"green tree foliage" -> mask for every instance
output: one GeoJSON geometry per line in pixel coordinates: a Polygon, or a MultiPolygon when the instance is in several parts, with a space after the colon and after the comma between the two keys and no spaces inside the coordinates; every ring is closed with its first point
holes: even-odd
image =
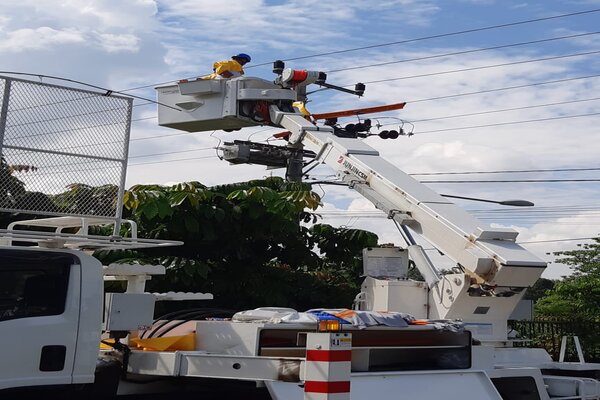
{"type": "Polygon", "coordinates": [[[154,279],[147,284],[152,292],[169,290],[209,292],[214,293],[218,305],[239,308],[251,308],[261,306],[287,306],[303,309],[314,307],[350,306],[359,288],[360,255],[362,248],[377,245],[377,235],[360,230],[335,228],[318,224],[308,228],[302,222],[316,222],[317,216],[314,212],[320,204],[320,198],[307,184],[285,181],[280,178],[269,178],[244,183],[207,187],[197,182],[181,183],[173,186],[139,185],[133,187],[124,195],[124,203],[129,217],[137,222],[141,237],[184,241],[184,246],[146,250],[142,252],[97,252],[98,256],[105,262],[135,260],[140,262],[159,263],[167,267],[167,276],[154,279]]]}
{"type": "MultiPolygon", "coordinates": [[[[118,189],[117,185],[106,185],[95,187],[79,183],[75,183],[67,186],[65,191],[61,193],[50,195],[39,192],[33,192],[26,190],[26,184],[15,176],[15,172],[26,173],[38,171],[38,167],[27,165],[9,165],[3,157],[0,157],[0,208],[22,210],[43,210],[49,214],[60,213],[87,215],[104,215],[108,209],[115,206],[118,189]]],[[[30,215],[26,214],[13,215],[3,213],[0,217],[0,226],[4,227],[14,220],[39,218],[41,215],[30,215]]]]}
{"type": "Polygon", "coordinates": [[[573,318],[596,319],[600,318],[600,238],[595,238],[591,244],[578,245],[579,249],[555,253],[559,258],[555,261],[571,266],[573,274],[557,282],[552,290],[548,291],[547,295],[539,300],[536,305],[536,312],[541,315],[546,316],[573,318]]]}
{"type": "Polygon", "coordinates": [[[75,214],[88,215],[103,215],[115,205],[118,192],[118,186],[109,184],[96,187],[79,183],[68,185],[65,192],[55,195],[49,197],[53,204],[63,212],[67,212],[75,214]]]}
{"type": "MultiPolygon", "coordinates": [[[[0,157],[0,208],[7,209],[20,209],[22,210],[31,209],[32,205],[43,207],[48,210],[53,211],[55,207],[50,198],[42,193],[26,191],[26,184],[15,176],[15,172],[28,172],[38,170],[34,167],[25,165],[9,165],[6,161],[4,157],[0,157]]],[[[24,219],[34,217],[25,215],[16,216],[16,214],[0,213],[0,227],[4,228],[15,219],[24,219]]]]}
{"type": "Polygon", "coordinates": [[[549,291],[553,289],[556,282],[557,281],[543,278],[539,278],[534,284],[534,285],[528,288],[523,298],[527,300],[532,300],[535,302],[544,297],[549,291]]]}
{"type": "Polygon", "coordinates": [[[13,170],[7,163],[4,157],[0,157],[0,182],[3,184],[0,188],[0,207],[7,208],[13,208],[25,193],[24,183],[13,175],[13,170]]]}

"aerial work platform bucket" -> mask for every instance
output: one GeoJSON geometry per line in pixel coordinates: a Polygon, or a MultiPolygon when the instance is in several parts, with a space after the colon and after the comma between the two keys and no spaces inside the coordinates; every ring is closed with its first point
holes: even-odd
{"type": "Polygon", "coordinates": [[[269,124],[267,120],[262,116],[256,114],[256,106],[258,102],[270,103],[281,100],[291,102],[296,101],[296,92],[288,89],[283,89],[269,81],[257,78],[241,77],[232,79],[199,79],[192,81],[183,80],[175,84],[156,87],[157,95],[159,125],[189,132],[196,132],[218,130],[237,130],[245,127],[269,124]]]}

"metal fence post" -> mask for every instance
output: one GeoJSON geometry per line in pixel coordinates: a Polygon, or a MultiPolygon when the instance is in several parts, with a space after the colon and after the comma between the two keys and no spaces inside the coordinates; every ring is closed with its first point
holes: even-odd
{"type": "Polygon", "coordinates": [[[10,96],[11,80],[9,79],[5,79],[4,89],[2,99],[2,105],[0,109],[0,155],[2,154],[6,124],[8,114],[9,100],[10,96]]]}

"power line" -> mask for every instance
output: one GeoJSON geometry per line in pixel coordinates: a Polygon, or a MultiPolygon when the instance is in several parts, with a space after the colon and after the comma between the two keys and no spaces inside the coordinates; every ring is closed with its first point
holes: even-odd
{"type": "Polygon", "coordinates": [[[137,141],[147,140],[165,138],[169,137],[173,137],[185,135],[191,135],[197,133],[201,133],[199,132],[185,132],[183,133],[179,133],[160,135],[152,136],[137,138],[130,139],[130,142],[137,141]]]}
{"type": "MultiPolygon", "coordinates": [[[[562,210],[575,212],[584,211],[593,211],[600,210],[600,207],[595,206],[583,205],[562,205],[560,206],[544,206],[546,207],[538,206],[532,207],[527,209],[527,212],[531,213],[538,212],[553,212],[558,210],[562,210]]],[[[466,211],[473,213],[513,213],[518,211],[514,209],[501,208],[503,209],[497,208],[493,209],[470,209],[466,211]]]]}
{"type": "Polygon", "coordinates": [[[199,132],[188,132],[169,134],[162,135],[150,136],[144,137],[131,139],[130,141],[136,141],[149,140],[156,139],[173,137],[185,135],[192,135],[200,133],[204,133],[207,131],[201,131],[199,132]]]}
{"type": "MultiPolygon", "coordinates": [[[[569,104],[592,101],[600,100],[600,97],[593,98],[581,99],[558,102],[535,105],[517,107],[501,109],[470,113],[461,114],[438,117],[429,118],[416,120],[411,120],[410,123],[436,121],[440,120],[449,119],[472,116],[482,115],[505,112],[522,110],[529,109],[546,107],[569,104]]],[[[392,124],[385,124],[383,126],[394,125],[392,124]]]]}
{"type": "MultiPolygon", "coordinates": [[[[490,124],[451,128],[447,128],[435,130],[416,132],[413,134],[423,134],[449,131],[475,129],[478,128],[493,127],[511,125],[530,123],[564,119],[587,117],[600,115],[600,112],[594,113],[543,118],[528,120],[504,122],[490,124]]],[[[130,139],[131,142],[136,141],[157,139],[185,135],[190,135],[191,133],[186,132],[184,133],[180,133],[154,136],[130,139]]],[[[462,174],[464,173],[433,173],[411,174],[409,175],[423,175],[462,174]]],[[[508,171],[495,171],[491,172],[479,171],[469,172],[474,174],[495,173],[505,173],[508,171]]],[[[598,170],[599,168],[582,168],[580,169],[562,169],[565,171],[570,170],[575,171],[598,170]]],[[[554,172],[550,170],[539,171],[541,170],[533,170],[531,171],[513,171],[516,172],[554,172]]],[[[430,183],[439,183],[436,181],[427,181],[430,183]]],[[[196,134],[201,132],[192,132],[196,134]]],[[[558,168],[556,172],[561,171],[558,168]]],[[[169,154],[168,152],[161,154],[169,154]]],[[[472,183],[476,181],[468,181],[472,183]]],[[[468,172],[464,172],[466,175],[468,172]]]]}
{"type": "MultiPolygon", "coordinates": [[[[534,83],[505,87],[488,89],[478,91],[461,93],[456,94],[439,96],[428,98],[418,99],[405,101],[408,103],[412,104],[420,102],[425,102],[429,101],[442,100],[459,97],[504,91],[544,85],[568,82],[572,81],[589,79],[594,78],[600,77],[600,74],[589,75],[576,77],[566,78],[555,80],[538,82],[534,83]]],[[[346,85],[347,87],[352,86],[350,85],[346,85]]],[[[317,91],[323,90],[322,88],[317,91]]]]}
{"type": "Polygon", "coordinates": [[[164,161],[148,162],[142,163],[128,164],[129,167],[133,166],[137,166],[154,164],[158,164],[176,162],[205,159],[217,157],[215,155],[211,155],[209,156],[198,157],[192,158],[180,159],[168,160],[164,161]]]}
{"type": "MultiPolygon", "coordinates": [[[[292,61],[296,60],[320,57],[351,52],[389,46],[410,43],[439,38],[459,35],[484,31],[532,23],[574,16],[599,12],[600,8],[598,9],[594,9],[571,13],[555,15],[547,17],[525,20],[483,27],[426,36],[398,41],[384,43],[347,49],[326,52],[290,58],[285,59],[282,61],[292,61]]],[[[247,67],[245,68],[254,68],[265,65],[269,65],[273,62],[266,62],[247,67]]]]}
{"type": "MultiPolygon", "coordinates": [[[[545,107],[578,103],[583,102],[600,100],[600,97],[594,97],[596,98],[580,99],[536,105],[516,107],[510,108],[470,113],[430,118],[410,121],[411,123],[420,122],[427,122],[439,120],[448,119],[471,116],[482,115],[505,112],[545,107]]],[[[141,118],[131,120],[134,122],[158,118],[156,116],[141,118]]],[[[251,135],[268,130],[268,128],[252,133],[251,135]]],[[[394,124],[384,124],[383,126],[388,126],[394,124]]],[[[504,90],[503,87],[497,90],[504,90]]],[[[556,81],[551,81],[548,83],[553,83],[556,81]]],[[[426,100],[417,100],[421,102],[426,100]]],[[[458,95],[451,95],[455,97],[458,95]]]]}
{"type": "Polygon", "coordinates": [[[591,113],[553,117],[535,119],[515,121],[494,123],[492,124],[487,124],[470,126],[450,128],[446,128],[426,131],[418,132],[414,132],[415,135],[420,134],[434,133],[450,131],[463,130],[467,130],[471,129],[493,127],[509,125],[513,125],[531,123],[548,121],[555,120],[578,118],[595,116],[600,115],[600,111],[595,113],[591,113]]]}
{"type": "Polygon", "coordinates": [[[566,78],[555,80],[539,82],[527,84],[505,87],[481,90],[479,91],[469,92],[440,96],[407,101],[407,103],[414,104],[414,103],[448,99],[452,98],[496,92],[501,91],[511,90],[524,88],[538,86],[560,83],[569,82],[578,80],[582,80],[600,77],[600,74],[589,75],[576,77],[566,78]]]}
{"type": "MultiPolygon", "coordinates": [[[[320,57],[330,55],[339,54],[388,46],[411,43],[439,38],[478,32],[515,26],[538,22],[589,14],[599,12],[600,8],[570,13],[562,14],[539,18],[519,21],[483,27],[426,36],[403,40],[353,48],[320,53],[284,59],[282,61],[290,61],[320,57]]],[[[121,93],[157,86],[177,81],[179,79],[174,79],[169,81],[138,86],[118,91],[121,93]]],[[[245,66],[245,70],[267,65],[271,65],[273,61],[271,61],[247,66],[245,66]]]]}
{"type": "Polygon", "coordinates": [[[443,183],[507,183],[549,183],[572,182],[600,182],[600,179],[528,179],[530,180],[525,179],[521,180],[441,180],[419,181],[422,183],[436,183],[434,184],[443,183]]]}
{"type": "Polygon", "coordinates": [[[146,117],[142,118],[132,119],[131,122],[136,122],[145,120],[154,119],[158,118],[158,115],[154,115],[156,116],[146,117]]]}
{"type": "Polygon", "coordinates": [[[587,171],[599,171],[600,167],[593,167],[591,168],[564,168],[542,169],[535,169],[513,170],[504,170],[482,171],[472,171],[450,172],[436,172],[414,173],[408,174],[412,176],[416,175],[420,176],[439,175],[460,175],[479,174],[522,173],[552,172],[564,172],[587,171]]]}
{"type": "MultiPolygon", "coordinates": [[[[582,221],[577,220],[569,221],[556,221],[566,216],[558,215],[538,216],[530,218],[527,218],[523,216],[503,217],[495,217],[477,216],[478,221],[510,221],[516,223],[550,223],[560,225],[573,225],[577,226],[584,225],[588,225],[593,226],[600,225],[600,220],[597,215],[581,215],[577,218],[586,218],[582,221]]],[[[380,213],[377,214],[373,213],[369,214],[365,212],[361,213],[345,212],[341,211],[339,212],[319,212],[317,213],[326,219],[344,219],[348,218],[352,220],[363,219],[389,219],[387,215],[380,213]]]]}
{"type": "Polygon", "coordinates": [[[600,32],[596,31],[597,32],[589,32],[578,34],[556,37],[530,41],[494,46],[490,47],[466,50],[447,53],[427,56],[418,57],[407,59],[397,60],[363,65],[336,69],[325,71],[327,74],[332,73],[353,70],[390,65],[395,64],[410,62],[427,60],[452,56],[468,54],[492,50],[535,44],[543,43],[560,40],[582,37],[599,34],[600,32]]]}
{"type": "Polygon", "coordinates": [[[123,91],[116,91],[92,84],[77,80],[50,75],[40,74],[27,73],[10,71],[0,71],[0,74],[18,75],[27,76],[32,76],[40,78],[40,79],[45,78],[74,83],[80,85],[100,90],[105,92],[103,96],[110,96],[113,94],[120,94],[136,99],[143,100],[179,111],[182,111],[176,108],[169,105],[163,104],[157,101],[143,97],[129,94],[125,95],[123,91]]]}
{"type": "MultiPolygon", "coordinates": [[[[488,213],[492,215],[487,215],[487,213],[472,213],[475,214],[480,214],[476,217],[479,219],[521,219],[534,218],[536,219],[552,217],[563,217],[563,216],[575,218],[590,217],[596,217],[600,216],[600,210],[583,212],[573,215],[572,212],[557,210],[551,212],[549,211],[543,214],[536,214],[532,212],[535,210],[521,211],[510,210],[510,214],[506,215],[500,215],[493,213],[488,213]]],[[[374,217],[388,218],[388,215],[378,211],[327,211],[319,213],[319,214],[327,216],[339,216],[374,217]]]]}
{"type": "Polygon", "coordinates": [[[591,240],[596,239],[593,237],[586,237],[582,238],[567,238],[561,239],[545,240],[529,241],[517,242],[517,243],[521,244],[525,244],[546,243],[559,242],[572,241],[587,240],[591,240]]]}
{"type": "MultiPolygon", "coordinates": [[[[435,76],[447,74],[472,71],[493,68],[538,62],[541,62],[559,59],[591,55],[600,53],[600,50],[586,52],[555,56],[533,59],[517,61],[505,63],[457,69],[414,75],[393,78],[389,78],[378,80],[368,81],[362,82],[365,84],[374,84],[402,80],[418,78],[435,76]]],[[[348,87],[353,85],[341,85],[344,87],[348,87]]]]}
{"type": "MultiPolygon", "coordinates": [[[[537,82],[529,84],[520,85],[488,89],[478,91],[462,93],[413,100],[407,101],[410,103],[414,103],[441,100],[458,97],[482,94],[525,88],[530,87],[555,84],[580,80],[590,79],[600,77],[600,74],[593,74],[595,75],[590,75],[574,77],[548,81],[537,82]]],[[[137,138],[130,139],[134,141],[148,140],[194,134],[195,133],[180,133],[137,138]]],[[[456,128],[459,129],[472,129],[476,128],[466,127],[464,128],[456,128]]],[[[521,122],[517,121],[516,123],[525,123],[528,121],[521,122]]],[[[558,119],[565,117],[554,117],[558,119]]],[[[430,133],[429,131],[420,133],[430,133]]],[[[539,120],[531,121],[532,122],[536,122],[539,120]]],[[[502,123],[505,125],[510,123],[502,123]]]]}
{"type": "MultiPolygon", "coordinates": [[[[420,99],[408,101],[408,103],[414,103],[441,100],[458,97],[482,94],[518,89],[537,86],[548,85],[586,79],[590,79],[600,77],[599,73],[594,75],[590,75],[547,81],[538,82],[529,84],[520,85],[505,87],[488,89],[484,90],[441,96],[420,99]]],[[[162,138],[193,134],[199,132],[190,133],[184,132],[186,133],[180,133],[137,138],[131,139],[131,141],[136,141],[158,139],[162,138]]],[[[420,133],[430,133],[429,131],[420,133]]],[[[516,122],[519,123],[526,123],[524,122],[516,122]]],[[[467,127],[466,129],[473,129],[467,127]]]]}
{"type": "Polygon", "coordinates": [[[168,155],[173,154],[190,152],[199,151],[213,150],[215,147],[206,147],[202,148],[190,149],[188,150],[174,151],[159,153],[147,154],[134,156],[130,156],[129,159],[138,158],[150,157],[155,156],[168,155]]]}

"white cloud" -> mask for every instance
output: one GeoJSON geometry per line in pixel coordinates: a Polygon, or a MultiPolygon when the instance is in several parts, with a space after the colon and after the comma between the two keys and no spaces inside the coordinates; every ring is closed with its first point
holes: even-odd
{"type": "Polygon", "coordinates": [[[139,51],[139,44],[140,40],[137,36],[130,34],[99,34],[98,37],[101,47],[106,51],[110,53],[127,52],[135,52],[139,51]]]}
{"type": "Polygon", "coordinates": [[[78,26],[101,31],[107,29],[127,29],[146,30],[158,26],[152,21],[157,11],[157,5],[155,1],[149,0],[48,0],[41,1],[31,0],[21,0],[8,5],[3,5],[5,13],[13,16],[14,23],[23,23],[29,25],[45,21],[49,24],[56,26],[78,26]]]}
{"type": "Polygon", "coordinates": [[[10,22],[11,18],[8,16],[0,14],[0,31],[2,31],[6,25],[10,22]]]}
{"type": "Polygon", "coordinates": [[[48,27],[40,27],[35,29],[20,29],[5,33],[3,38],[0,38],[0,52],[4,51],[9,52],[22,52],[32,50],[49,50],[55,46],[74,43],[85,43],[85,36],[80,32],[72,29],[58,30],[48,27]]]}

